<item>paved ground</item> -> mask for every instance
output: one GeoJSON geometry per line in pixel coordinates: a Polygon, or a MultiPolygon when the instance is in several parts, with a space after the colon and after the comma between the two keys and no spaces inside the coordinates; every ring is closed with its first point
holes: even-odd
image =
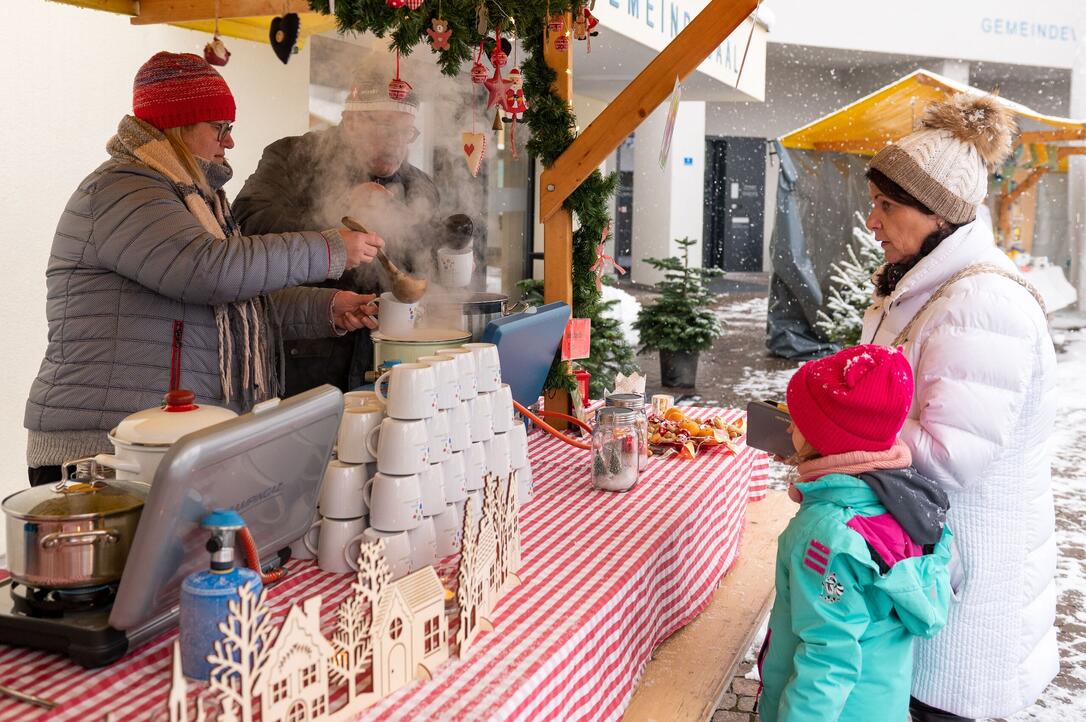
{"type": "MultiPolygon", "coordinates": [[[[1056,502],[1059,557],[1057,621],[1061,655],[1061,672],[1036,705],[1010,718],[1015,722],[1030,720],[1061,722],[1086,719],[1086,336],[1086,319],[1063,313],[1054,322],[1054,337],[1059,353],[1060,395],[1059,430],[1053,440],[1053,486],[1056,502]]],[[[749,399],[781,398],[787,381],[798,364],[769,356],[764,347],[766,311],[765,293],[730,293],[717,309],[728,325],[728,331],[700,361],[697,389],[660,389],[657,354],[645,354],[638,359],[648,378],[647,391],[685,394],[689,400],[704,405],[744,406],[749,399]]],[[[758,716],[752,712],[757,684],[756,672],[750,672],[750,654],[747,662],[740,670],[713,717],[713,722],[756,722],[758,716]]],[[[787,471],[774,464],[773,483],[782,489],[786,483],[787,471]]],[[[652,295],[635,289],[634,295],[643,300],[652,295]]]]}

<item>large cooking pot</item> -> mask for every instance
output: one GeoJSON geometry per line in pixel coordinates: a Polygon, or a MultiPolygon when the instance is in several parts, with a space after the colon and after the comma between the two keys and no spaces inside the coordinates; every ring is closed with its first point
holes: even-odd
{"type": "Polygon", "coordinates": [[[94,458],[97,463],[115,469],[118,479],[152,482],[160,461],[172,444],[184,435],[236,417],[236,413],[228,409],[195,403],[195,395],[186,389],[167,392],[163,406],[138,412],[126,417],[107,435],[115,450],[115,454],[100,454],[94,458]]]}
{"type": "Polygon", "coordinates": [[[42,485],[14,493],[3,500],[2,508],[6,518],[7,563],[13,579],[30,586],[49,589],[66,589],[110,584],[120,580],[149,488],[147,483],[135,481],[105,481],[91,458],[65,463],[65,470],[74,465],[87,464],[74,478],[68,478],[54,485],[42,485]]]}
{"type": "Polygon", "coordinates": [[[456,328],[420,328],[394,337],[375,332],[371,334],[374,350],[374,369],[379,368],[387,361],[398,361],[402,363],[412,363],[422,356],[433,355],[438,349],[459,346],[470,341],[471,337],[467,331],[456,328]]]}
{"type": "Polygon", "coordinates": [[[466,329],[470,333],[472,342],[481,341],[488,322],[525,310],[529,306],[521,302],[509,305],[508,295],[497,293],[475,292],[474,293],[427,296],[421,301],[426,311],[427,325],[466,329]]]}

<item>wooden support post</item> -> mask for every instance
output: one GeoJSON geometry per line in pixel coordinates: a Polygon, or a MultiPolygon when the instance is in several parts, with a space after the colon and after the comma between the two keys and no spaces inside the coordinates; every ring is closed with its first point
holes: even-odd
{"type": "MultiPolygon", "coordinates": [[[[548,303],[562,301],[573,307],[572,286],[572,243],[573,225],[571,211],[562,208],[544,222],[544,300],[548,303]]],[[[554,50],[553,43],[545,43],[544,58],[548,66],[556,72],[556,78],[552,86],[555,93],[569,105],[572,101],[572,72],[573,45],[571,41],[566,52],[554,50]]],[[[571,399],[567,392],[559,392],[545,396],[545,406],[546,410],[567,414],[571,414],[571,399]]],[[[572,16],[568,12],[565,17],[565,33],[569,36],[572,26],[572,16]]],[[[551,423],[562,430],[566,427],[566,422],[551,423]]]]}
{"type": "MultiPolygon", "coordinates": [[[[130,20],[133,25],[186,22],[215,19],[216,11],[216,0],[139,0],[139,14],[130,20]]],[[[285,12],[306,13],[311,12],[307,0],[219,0],[218,15],[220,19],[257,16],[280,15],[285,12]]]]}
{"type": "Polygon", "coordinates": [[[1011,209],[1015,201],[1023,194],[1035,186],[1042,176],[1048,172],[1049,168],[1045,165],[1031,170],[1028,176],[1011,191],[1004,194],[999,200],[999,217],[998,221],[999,239],[1003,247],[1009,247],[1011,240],[1011,209]]]}

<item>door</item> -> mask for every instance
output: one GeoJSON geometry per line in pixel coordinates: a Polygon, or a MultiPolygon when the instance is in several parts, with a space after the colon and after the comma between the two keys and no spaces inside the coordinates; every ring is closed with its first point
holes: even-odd
{"type": "Polygon", "coordinates": [[[766,143],[765,139],[729,137],[725,138],[708,138],[706,144],[705,221],[705,264],[715,266],[730,272],[760,272],[763,268],[766,143]]]}
{"type": "Polygon", "coordinates": [[[387,666],[386,671],[388,682],[387,693],[390,693],[406,685],[409,680],[408,675],[407,652],[404,643],[396,643],[389,651],[387,659],[387,666]]]}

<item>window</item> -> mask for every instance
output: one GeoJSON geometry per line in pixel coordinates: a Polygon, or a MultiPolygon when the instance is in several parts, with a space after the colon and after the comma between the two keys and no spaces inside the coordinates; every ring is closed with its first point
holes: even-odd
{"type": "Polygon", "coordinates": [[[312,717],[317,718],[324,714],[326,709],[325,697],[322,695],[312,701],[312,717]]]}
{"type": "Polygon", "coordinates": [[[431,619],[426,621],[424,625],[424,653],[428,655],[436,651],[440,647],[441,641],[441,632],[439,618],[435,616],[431,619]]]}
{"type": "Polygon", "coordinates": [[[301,701],[296,701],[290,708],[285,722],[306,722],[306,709],[305,704],[301,701]]]}
{"type": "Polygon", "coordinates": [[[303,689],[317,682],[318,676],[317,664],[313,663],[302,670],[302,687],[303,689]]]}
{"type": "Polygon", "coordinates": [[[287,698],[288,694],[288,679],[280,679],[282,680],[275,681],[272,686],[272,703],[281,701],[287,698]]]}
{"type": "Polygon", "coordinates": [[[401,619],[397,617],[392,620],[389,627],[389,636],[392,640],[396,640],[401,636],[403,624],[401,619]]]}

